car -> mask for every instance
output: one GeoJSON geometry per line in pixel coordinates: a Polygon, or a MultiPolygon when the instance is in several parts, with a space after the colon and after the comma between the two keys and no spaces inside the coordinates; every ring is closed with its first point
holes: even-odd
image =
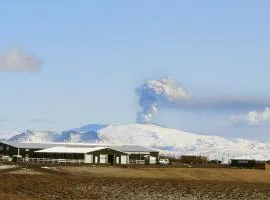
{"type": "Polygon", "coordinates": [[[160,165],[167,165],[165,166],[169,165],[169,159],[160,159],[159,162],[160,165]]]}
{"type": "Polygon", "coordinates": [[[184,164],[185,168],[191,168],[193,166],[189,164],[184,164]]]}

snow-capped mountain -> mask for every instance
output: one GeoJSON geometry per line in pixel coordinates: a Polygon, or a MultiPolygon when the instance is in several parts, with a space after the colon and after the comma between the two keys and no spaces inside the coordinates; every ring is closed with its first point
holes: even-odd
{"type": "Polygon", "coordinates": [[[78,132],[82,133],[89,132],[96,132],[107,127],[109,125],[99,124],[89,124],[81,127],[68,130],[64,131],[65,132],[78,132]]]}
{"type": "Polygon", "coordinates": [[[29,130],[27,131],[7,139],[8,141],[25,142],[83,142],[115,144],[137,144],[156,149],[161,150],[161,153],[173,155],[203,155],[207,156],[211,159],[218,159],[226,161],[232,157],[249,154],[261,154],[269,157],[270,151],[270,143],[253,141],[252,140],[236,139],[231,140],[216,136],[201,135],[163,127],[152,124],[139,124],[117,125],[110,125],[90,124],[79,128],[71,129],[58,133],[47,131],[41,131],[37,132],[29,130]]]}
{"type": "Polygon", "coordinates": [[[36,141],[40,142],[53,141],[55,136],[57,135],[56,133],[49,131],[34,131],[29,129],[25,131],[8,139],[8,141],[21,142],[36,142],[36,141]]]}

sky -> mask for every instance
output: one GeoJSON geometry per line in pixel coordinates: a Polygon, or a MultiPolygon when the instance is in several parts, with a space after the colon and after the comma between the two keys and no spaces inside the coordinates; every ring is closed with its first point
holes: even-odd
{"type": "MultiPolygon", "coordinates": [[[[0,135],[4,137],[27,129],[59,131],[91,123],[118,124],[136,123],[136,114],[140,108],[135,90],[148,80],[159,80],[168,76],[197,98],[207,98],[215,96],[229,97],[233,96],[266,99],[270,98],[270,83],[269,79],[270,67],[270,24],[269,1],[229,0],[223,1],[162,1],[156,0],[120,1],[94,1],[82,0],[78,1],[66,0],[37,2],[33,0],[26,0],[22,2],[7,1],[0,4],[0,89],[1,93],[0,104],[0,135]]],[[[224,112],[217,109],[203,110],[175,108],[164,106],[159,111],[152,122],[165,126],[202,134],[220,135],[226,137],[240,137],[262,140],[269,139],[270,123],[267,107],[256,110],[232,110],[224,112]]]]}

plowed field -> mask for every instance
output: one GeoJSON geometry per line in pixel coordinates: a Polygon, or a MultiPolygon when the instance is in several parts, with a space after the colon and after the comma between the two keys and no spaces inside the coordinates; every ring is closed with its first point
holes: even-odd
{"type": "Polygon", "coordinates": [[[82,167],[84,168],[70,167],[63,167],[56,170],[42,170],[34,169],[20,170],[17,171],[0,173],[0,199],[18,199],[22,200],[27,199],[46,199],[50,200],[55,199],[64,200],[75,199],[127,199],[132,200],[151,199],[174,199],[178,200],[185,199],[203,199],[207,200],[226,199],[270,199],[270,184],[269,180],[260,180],[255,178],[261,174],[267,177],[269,172],[256,170],[242,171],[221,171],[210,171],[213,169],[200,169],[198,174],[198,169],[178,169],[165,169],[151,171],[151,169],[136,169],[102,168],[82,167]],[[242,173],[250,173],[250,179],[240,179],[236,176],[237,172],[242,173]],[[220,173],[220,177],[225,177],[223,173],[228,174],[229,179],[221,180],[210,175],[220,173]],[[182,173],[187,173],[184,178],[179,175],[182,173]],[[40,173],[32,173],[37,170],[40,173]],[[202,174],[201,170],[205,171],[202,174]]]}

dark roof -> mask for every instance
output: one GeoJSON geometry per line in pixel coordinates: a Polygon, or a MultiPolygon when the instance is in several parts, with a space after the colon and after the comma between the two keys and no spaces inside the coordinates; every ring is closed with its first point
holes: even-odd
{"type": "Polygon", "coordinates": [[[77,143],[46,143],[42,143],[22,142],[20,143],[14,142],[0,141],[3,143],[17,148],[30,149],[43,149],[60,146],[73,147],[101,147],[103,146],[111,148],[124,152],[160,152],[158,151],[153,149],[138,145],[113,145],[101,144],[77,143]]]}

